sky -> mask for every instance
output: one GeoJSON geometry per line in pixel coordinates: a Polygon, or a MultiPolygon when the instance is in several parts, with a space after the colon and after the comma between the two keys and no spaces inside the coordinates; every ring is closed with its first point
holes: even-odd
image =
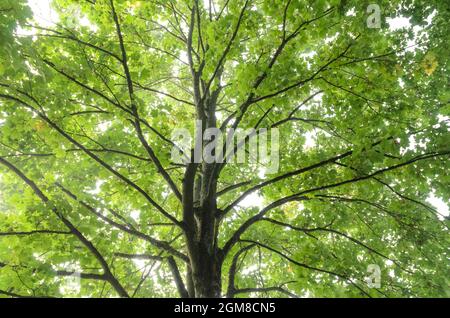
{"type": "MultiPolygon", "coordinates": [[[[51,27],[53,23],[58,21],[57,13],[51,9],[51,0],[28,0],[28,3],[33,12],[35,18],[41,26],[47,27],[51,27]]],[[[437,209],[440,214],[448,216],[449,214],[449,208],[443,200],[436,197],[432,192],[427,200],[427,201],[437,209]]],[[[240,206],[244,208],[251,207],[263,207],[262,197],[255,193],[250,195],[241,202],[240,206]]],[[[410,26],[410,24],[407,18],[402,17],[398,17],[387,20],[391,30],[395,30],[401,28],[410,26]]],[[[313,147],[315,143],[314,137],[310,131],[306,136],[306,148],[313,147]]],[[[18,30],[18,33],[25,34],[29,34],[28,31],[18,30]]],[[[208,0],[203,0],[207,6],[208,0]]],[[[431,16],[428,20],[431,22],[431,16]]],[[[417,32],[418,28],[413,31],[417,32]]],[[[0,176],[0,183],[1,181],[1,174],[0,176]]],[[[0,201],[1,199],[1,192],[0,194],[0,201]]]]}

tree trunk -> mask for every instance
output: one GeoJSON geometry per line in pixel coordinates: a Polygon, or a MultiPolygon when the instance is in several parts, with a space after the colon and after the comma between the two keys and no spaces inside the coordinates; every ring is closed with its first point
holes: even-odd
{"type": "Polygon", "coordinates": [[[221,267],[222,263],[220,251],[217,245],[217,234],[218,222],[216,204],[215,185],[213,185],[207,190],[214,192],[207,195],[203,187],[199,198],[203,205],[198,208],[194,207],[195,229],[194,235],[190,238],[191,242],[189,245],[189,255],[192,271],[192,279],[195,293],[195,297],[221,297],[221,267]]]}
{"type": "Polygon", "coordinates": [[[194,290],[196,298],[216,298],[221,296],[221,266],[220,261],[216,255],[212,255],[206,250],[201,246],[199,246],[199,253],[195,260],[196,263],[193,267],[192,277],[194,290]]]}
{"type": "Polygon", "coordinates": [[[216,182],[211,182],[207,187],[205,177],[205,173],[210,168],[203,164],[190,163],[187,168],[183,182],[183,210],[187,247],[190,265],[187,272],[187,290],[190,297],[221,297],[221,275],[222,257],[221,252],[217,245],[217,230],[219,221],[216,204],[216,182]],[[196,174],[200,165],[204,173],[202,177],[196,174]]]}
{"type": "MultiPolygon", "coordinates": [[[[183,220],[190,266],[187,272],[187,289],[190,297],[202,298],[207,297],[221,297],[221,282],[222,252],[218,247],[217,243],[219,219],[219,214],[217,208],[217,163],[197,163],[191,161],[187,166],[183,182],[183,220]]],[[[220,87],[211,93],[208,88],[201,97],[201,93],[207,85],[201,78],[201,71],[197,72],[190,60],[193,79],[194,98],[197,120],[201,122],[201,127],[196,127],[196,136],[193,149],[191,149],[191,160],[195,157],[195,153],[203,155],[203,147],[208,143],[203,139],[205,128],[217,128],[215,110],[220,87]]]]}
{"type": "Polygon", "coordinates": [[[196,213],[200,214],[196,218],[195,231],[187,239],[190,264],[190,269],[188,272],[188,281],[191,281],[192,287],[188,288],[190,297],[202,298],[205,297],[221,297],[221,270],[222,260],[219,248],[217,248],[216,225],[217,220],[214,212],[210,210],[202,210],[196,213]]]}

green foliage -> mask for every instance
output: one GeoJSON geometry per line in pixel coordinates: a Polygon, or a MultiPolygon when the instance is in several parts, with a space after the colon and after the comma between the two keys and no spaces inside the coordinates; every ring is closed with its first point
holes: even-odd
{"type": "MultiPolygon", "coordinates": [[[[226,208],[244,192],[262,182],[345,153],[343,157],[258,189],[256,203],[234,206],[218,226],[218,246],[222,248],[245,221],[259,213],[262,207],[293,194],[306,192],[302,202],[293,201],[272,208],[264,217],[290,224],[291,228],[260,219],[244,232],[225,258],[222,270],[222,288],[228,288],[228,272],[235,253],[251,241],[261,243],[240,256],[235,288],[281,286],[295,295],[315,297],[449,297],[448,222],[426,201],[431,193],[448,204],[450,199],[449,156],[449,3],[445,1],[380,0],[382,29],[368,29],[366,7],[374,1],[303,1],[250,0],[244,11],[245,0],[215,0],[213,9],[199,1],[192,36],[192,53],[188,49],[192,1],[114,1],[121,29],[134,91],[130,93],[121,47],[109,1],[52,0],[52,8],[58,15],[59,23],[42,27],[24,0],[2,0],[0,10],[0,157],[14,164],[45,193],[51,203],[42,202],[28,185],[0,163],[0,233],[29,232],[21,235],[0,235],[0,292],[31,296],[68,296],[113,297],[119,293],[104,279],[81,279],[80,291],[67,291],[67,278],[57,274],[62,270],[96,274],[105,273],[96,256],[72,233],[29,233],[37,230],[68,231],[61,217],[51,211],[54,207],[87,238],[104,258],[111,271],[131,297],[179,296],[166,258],[172,253],[138,236],[136,232],[170,244],[174,250],[187,254],[187,245],[181,230],[125,179],[136,185],[178,221],[183,218],[183,207],[138,136],[133,108],[137,108],[143,135],[174,184],[181,190],[185,168],[172,164],[170,135],[175,128],[193,128],[197,117],[193,74],[199,74],[203,91],[211,79],[209,90],[219,92],[216,114],[219,127],[231,113],[242,118],[238,127],[251,128],[257,124],[281,129],[280,170],[276,175],[261,175],[261,169],[250,164],[229,164],[222,170],[217,185],[219,191],[239,182],[251,182],[217,197],[218,208],[226,208]],[[364,279],[368,264],[380,265],[382,275],[380,289],[367,288],[364,279]],[[397,30],[390,29],[387,18],[407,17],[411,25],[397,30]],[[129,260],[116,253],[157,255],[160,260],[129,260]],[[75,199],[63,191],[59,185],[76,195],[75,199]],[[280,251],[286,258],[263,246],[280,251]],[[127,232],[108,221],[124,226],[127,232]]],[[[277,290],[236,296],[286,296],[277,290]]],[[[184,260],[176,259],[181,272],[188,270],[184,260]]]]}

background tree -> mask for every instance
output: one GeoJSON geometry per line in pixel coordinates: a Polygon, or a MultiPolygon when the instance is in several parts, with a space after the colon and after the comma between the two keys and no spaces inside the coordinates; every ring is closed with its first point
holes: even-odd
{"type": "Polygon", "coordinates": [[[59,17],[52,25],[33,18],[24,0],[3,0],[0,5],[0,75],[0,198],[0,294],[15,297],[61,296],[122,297],[180,296],[184,297],[253,296],[312,296],[333,297],[448,296],[448,221],[426,201],[431,194],[445,201],[449,199],[448,53],[449,3],[445,1],[379,1],[381,28],[367,27],[369,1],[237,0],[182,1],[52,0],[52,7],[59,17]],[[270,176],[261,165],[224,163],[175,165],[169,157],[175,143],[169,138],[174,128],[184,127],[193,130],[197,119],[206,127],[232,128],[277,127],[281,134],[280,171],[270,176]],[[369,263],[381,267],[381,288],[370,288],[364,281],[369,263]],[[386,17],[405,17],[411,24],[393,31],[386,22],[386,17]],[[79,276],[82,285],[74,289],[65,276],[79,276]]]}

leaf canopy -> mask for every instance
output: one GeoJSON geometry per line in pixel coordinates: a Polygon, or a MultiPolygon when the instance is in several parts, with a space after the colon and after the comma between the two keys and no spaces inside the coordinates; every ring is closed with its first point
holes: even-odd
{"type": "Polygon", "coordinates": [[[221,1],[52,0],[51,9],[58,19],[52,22],[35,15],[24,0],[2,0],[0,7],[0,181],[0,296],[73,296],[106,297],[123,296],[122,289],[132,297],[178,297],[171,256],[185,277],[187,248],[182,226],[183,204],[179,201],[186,168],[172,163],[172,130],[182,127],[193,132],[201,101],[217,100],[214,112],[218,127],[277,127],[280,132],[280,168],[276,174],[266,174],[263,166],[248,163],[224,165],[217,182],[217,205],[224,213],[217,231],[217,247],[227,252],[222,269],[223,294],[229,289],[231,272],[236,296],[278,296],[293,295],[315,297],[449,297],[449,220],[428,202],[430,195],[449,204],[449,35],[450,2],[409,0],[379,1],[381,28],[367,27],[369,1],[337,0],[303,1],[243,0],[221,1]],[[381,268],[381,288],[368,288],[365,281],[369,263],[381,268]],[[70,274],[81,274],[81,285],[74,288],[70,281],[70,274]],[[410,21],[405,27],[395,28],[388,23],[397,19],[410,21]],[[43,193],[47,201],[38,195],[33,184],[43,193]],[[237,184],[231,191],[220,191],[237,184]]]}

